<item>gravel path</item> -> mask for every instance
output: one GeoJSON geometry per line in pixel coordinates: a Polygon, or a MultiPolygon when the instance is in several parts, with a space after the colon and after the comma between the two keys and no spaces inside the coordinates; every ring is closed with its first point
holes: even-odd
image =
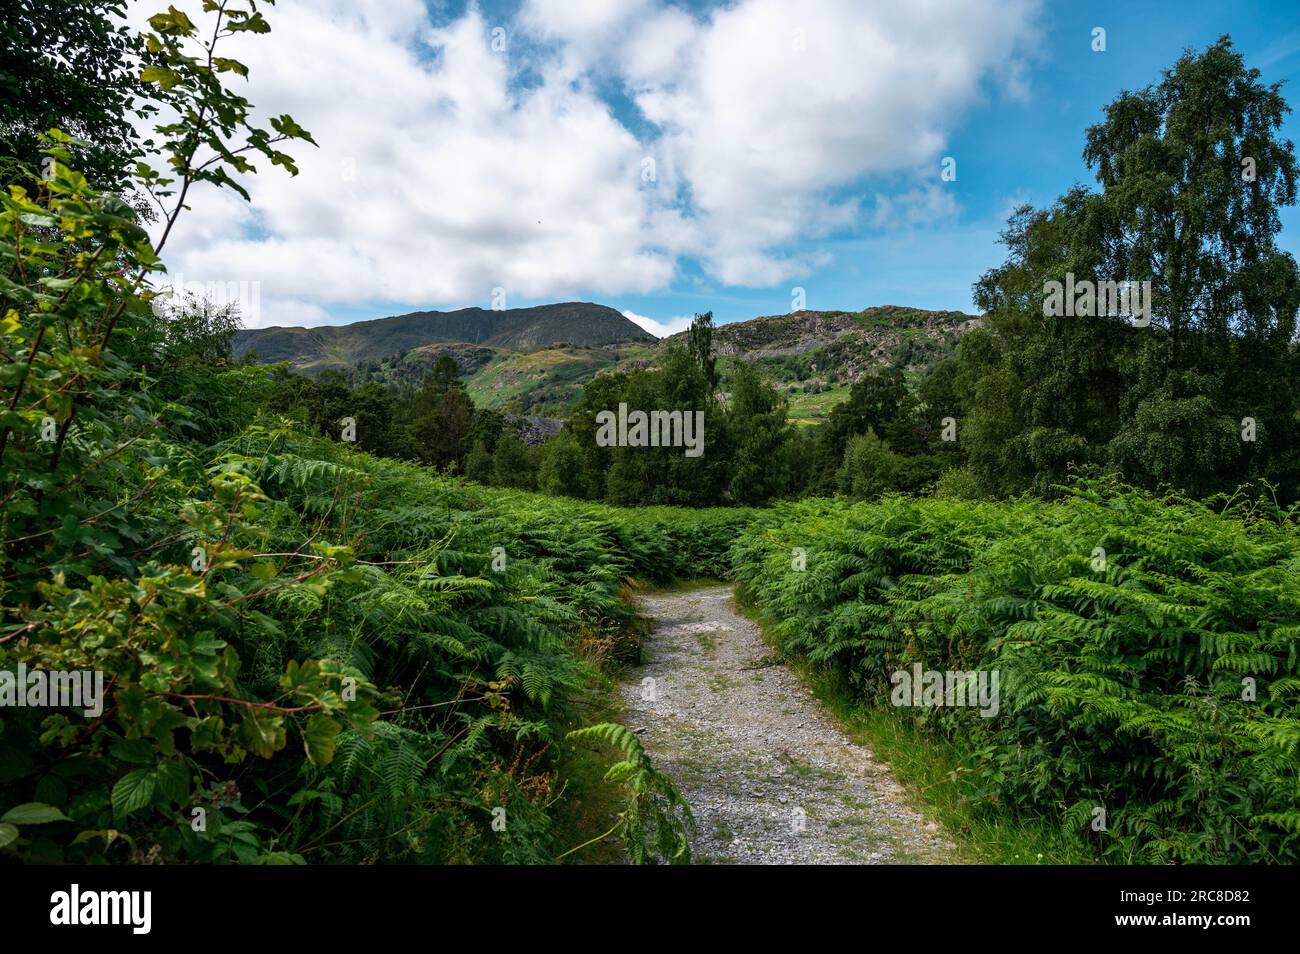
{"type": "Polygon", "coordinates": [[[960,859],[941,829],[914,808],[888,769],[867,749],[852,742],[799,678],[783,665],[772,665],[772,653],[755,624],[735,613],[731,586],[712,585],[642,596],[641,609],[654,623],[653,633],[644,643],[647,665],[631,672],[623,690],[627,724],[639,733],[656,766],[672,777],[692,806],[699,829],[692,849],[697,862],[759,864],[953,863],[960,859]]]}

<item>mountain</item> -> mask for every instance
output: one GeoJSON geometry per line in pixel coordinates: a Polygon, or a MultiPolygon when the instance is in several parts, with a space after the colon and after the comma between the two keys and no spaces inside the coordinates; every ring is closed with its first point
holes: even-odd
{"type": "MultiPolygon", "coordinates": [[[[755,362],[789,399],[791,419],[804,424],[818,421],[847,396],[851,385],[878,366],[897,365],[914,382],[954,351],[962,335],[979,324],[978,317],[955,311],[931,311],[887,305],[858,311],[803,311],[730,323],[714,328],[713,344],[724,383],[736,361],[755,362]]],[[[603,347],[546,349],[526,354],[502,351],[485,362],[459,362],[475,405],[505,409],[516,413],[563,416],[589,380],[601,373],[652,365],[659,347],[686,342],[683,332],[655,344],[627,343],[603,347]]],[[[397,362],[387,362],[378,379],[418,381],[433,359],[415,351],[397,362]]]]}
{"type": "Polygon", "coordinates": [[[337,326],[303,327],[276,327],[241,330],[235,338],[234,353],[238,359],[252,350],[263,364],[286,361],[302,373],[315,374],[327,368],[349,369],[435,344],[473,345],[511,352],[534,352],[558,346],[596,347],[628,342],[654,343],[657,339],[614,309],[594,303],[570,302],[525,308],[494,310],[468,308],[447,312],[425,311],[337,326]]]}
{"type": "MultiPolygon", "coordinates": [[[[686,342],[685,332],[659,341],[611,308],[591,303],[569,303],[500,311],[473,308],[450,312],[421,312],[341,326],[242,330],[234,343],[237,357],[254,350],[262,362],[289,361],[297,370],[314,375],[327,368],[345,369],[354,380],[417,386],[442,355],[455,360],[474,404],[522,415],[564,417],[586,383],[600,373],[653,365],[659,347],[686,342]]],[[[979,317],[955,311],[931,311],[888,305],[856,311],[806,311],[762,317],[716,326],[713,341],[724,381],[735,361],[756,362],[789,400],[791,420],[805,424],[820,420],[847,395],[852,384],[878,366],[898,365],[913,382],[954,351],[961,336],[979,324],[979,317]]]]}

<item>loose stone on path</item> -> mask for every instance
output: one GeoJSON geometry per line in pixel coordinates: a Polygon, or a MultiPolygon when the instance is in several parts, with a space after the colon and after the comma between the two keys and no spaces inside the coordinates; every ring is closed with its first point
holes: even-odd
{"type": "Polygon", "coordinates": [[[631,673],[624,689],[625,723],[635,728],[657,767],[671,775],[693,808],[698,829],[692,848],[697,862],[759,864],[841,864],[952,863],[960,860],[941,828],[914,808],[886,766],[849,738],[798,677],[783,665],[772,665],[772,652],[756,625],[733,611],[731,586],[713,585],[693,589],[650,594],[641,598],[642,609],[655,625],[644,645],[647,664],[631,673]]]}

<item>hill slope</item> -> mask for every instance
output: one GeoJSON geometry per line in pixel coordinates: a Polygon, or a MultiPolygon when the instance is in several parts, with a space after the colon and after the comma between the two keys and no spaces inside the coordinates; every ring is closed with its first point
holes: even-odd
{"type": "Polygon", "coordinates": [[[303,327],[274,327],[239,331],[233,347],[237,358],[253,350],[264,364],[286,361],[303,373],[316,373],[327,368],[347,369],[367,361],[374,362],[424,346],[441,343],[464,343],[521,352],[542,350],[555,345],[602,346],[623,342],[653,342],[657,339],[612,308],[592,303],[571,302],[499,311],[469,308],[448,312],[425,311],[337,326],[303,327]]]}
{"type": "MultiPolygon", "coordinates": [[[[757,362],[774,371],[780,380],[801,381],[818,378],[830,383],[852,383],[872,368],[888,361],[913,370],[947,356],[962,334],[978,324],[979,318],[956,311],[931,311],[886,305],[855,312],[833,311],[804,311],[764,317],[718,326],[713,335],[714,350],[719,356],[757,362]]],[[[664,338],[665,342],[685,343],[685,332],[664,338]]]]}
{"type": "MultiPolygon", "coordinates": [[[[788,395],[791,419],[798,423],[814,423],[824,419],[833,407],[847,398],[851,385],[876,368],[888,365],[901,367],[909,380],[916,380],[953,353],[961,336],[979,324],[979,317],[955,311],[931,311],[888,305],[857,311],[805,311],[764,317],[718,326],[712,339],[724,376],[733,361],[755,362],[788,395]]],[[[665,339],[663,343],[685,343],[684,332],[665,339]]]]}
{"type": "MultiPolygon", "coordinates": [[[[663,343],[685,344],[684,332],[659,341],[610,307],[587,303],[566,303],[505,311],[466,309],[450,312],[422,312],[342,326],[255,329],[241,332],[236,340],[236,356],[254,349],[262,362],[289,361],[297,370],[314,375],[329,367],[349,371],[355,380],[417,386],[441,355],[454,358],[475,404],[521,414],[564,416],[587,382],[600,373],[653,365],[657,350],[663,343]]],[[[929,311],[889,305],[857,311],[808,311],[760,317],[716,327],[713,341],[724,383],[736,361],[756,362],[789,398],[792,419],[805,424],[820,420],[848,395],[850,386],[877,366],[898,365],[913,380],[953,352],[960,337],[980,322],[977,317],[954,311],[929,311]]]]}
{"type": "MultiPolygon", "coordinates": [[[[848,396],[851,385],[873,370],[886,365],[900,366],[910,380],[919,379],[940,361],[951,355],[962,335],[979,324],[979,318],[959,312],[919,310],[894,306],[881,306],[857,312],[802,312],[756,318],[715,327],[713,341],[725,387],[736,361],[755,362],[789,399],[792,419],[803,424],[819,421],[848,396]]],[[[525,413],[563,416],[587,381],[604,371],[619,371],[653,364],[657,349],[668,343],[685,345],[686,333],[679,333],[655,345],[622,344],[604,348],[548,349],[527,354],[500,352],[494,360],[465,373],[470,394],[478,404],[525,413]]]]}
{"type": "Polygon", "coordinates": [[[476,405],[501,408],[509,405],[523,413],[560,413],[580,397],[582,386],[602,371],[625,367],[635,359],[647,361],[655,355],[653,345],[636,344],[597,348],[557,348],[525,353],[501,352],[497,358],[468,377],[467,390],[476,405]]]}

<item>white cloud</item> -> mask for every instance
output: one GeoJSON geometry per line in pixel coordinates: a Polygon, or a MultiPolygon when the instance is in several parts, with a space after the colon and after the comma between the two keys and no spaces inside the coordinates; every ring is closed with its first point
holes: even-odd
{"type": "Polygon", "coordinates": [[[621,313],[631,321],[657,337],[662,338],[686,330],[693,320],[693,316],[675,316],[663,322],[634,312],[630,310],[625,310],[621,313]]]}
{"type": "Polygon", "coordinates": [[[958,210],[956,201],[949,190],[940,185],[931,185],[897,195],[877,194],[871,221],[872,227],[877,229],[898,228],[930,224],[938,220],[955,218],[958,210]]]}
{"type": "Polygon", "coordinates": [[[856,225],[860,213],[854,200],[833,198],[834,192],[873,174],[910,173],[916,182],[939,174],[938,158],[956,118],[979,97],[982,80],[994,75],[1018,94],[1024,92],[1018,52],[1032,36],[1033,0],[899,3],[894,0],[811,0],[795,5],[776,0],[744,0],[716,12],[685,41],[687,51],[672,58],[690,64],[679,74],[643,65],[655,58],[662,37],[650,27],[634,36],[627,62],[646,72],[628,74],[644,114],[664,130],[663,150],[689,186],[695,217],[704,235],[706,268],[725,283],[767,285],[797,275],[807,264],[780,251],[786,244],[856,225]]]}
{"type": "Polygon", "coordinates": [[[627,41],[629,32],[635,22],[643,20],[652,9],[652,0],[584,0],[580,3],[569,0],[528,0],[519,11],[518,23],[522,28],[542,38],[560,42],[564,48],[564,74],[570,77],[585,70],[595,62],[612,60],[627,41]]]}
{"type": "Polygon", "coordinates": [[[291,180],[274,168],[248,180],[253,209],[210,189],[200,190],[167,251],[168,266],[200,281],[259,281],[263,290],[262,325],[287,323],[271,304],[289,298],[325,308],[379,301],[412,306],[486,304],[498,286],[512,299],[649,291],[666,286],[674,274],[675,252],[663,249],[660,236],[678,217],[669,210],[650,210],[640,179],[643,150],[598,97],[552,77],[527,93],[511,93],[508,57],[491,51],[489,25],[474,11],[438,30],[394,7],[377,19],[342,4],[321,6],[282,3],[268,14],[274,32],[230,47],[251,68],[251,99],[275,113],[291,112],[321,146],[291,145],[302,174],[291,180]]]}
{"type": "Polygon", "coordinates": [[[507,302],[656,292],[670,288],[683,258],[697,259],[707,276],[724,284],[768,286],[807,274],[831,259],[807,243],[857,228],[955,214],[950,197],[929,185],[950,131],[990,78],[1021,95],[1025,76],[1018,52],[1032,36],[1036,0],[962,0],[900,4],[893,0],[741,0],[696,18],[659,0],[528,0],[513,22],[488,22],[474,5],[461,17],[435,25],[421,0],[285,0],[267,12],[273,33],[224,41],[252,70],[246,93],[267,115],[288,112],[313,133],[320,147],[291,146],[302,173],[292,180],[266,164],[249,182],[252,207],[211,189],[199,189],[166,254],[169,266],[198,281],[257,281],[262,290],[259,324],[319,323],[332,307],[458,307],[488,302],[495,287],[506,288],[507,302]],[[649,124],[618,117],[602,94],[614,83],[629,93],[649,124]],[[508,51],[493,52],[490,30],[507,27],[508,51]],[[641,182],[645,156],[656,159],[656,182],[641,182]],[[882,195],[864,215],[862,195],[882,195]]]}

